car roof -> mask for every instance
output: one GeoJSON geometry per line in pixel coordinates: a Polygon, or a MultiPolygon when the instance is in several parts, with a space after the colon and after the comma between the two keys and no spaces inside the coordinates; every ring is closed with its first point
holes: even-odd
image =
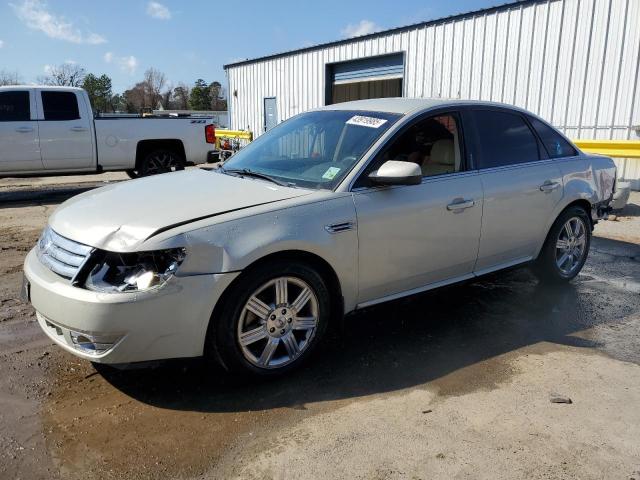
{"type": "Polygon", "coordinates": [[[351,110],[374,111],[401,114],[406,114],[428,109],[441,107],[466,105],[487,106],[506,108],[531,113],[511,105],[493,102],[454,99],[436,98],[417,98],[395,97],[393,98],[384,98],[361,100],[339,103],[322,107],[318,110],[351,110]]]}

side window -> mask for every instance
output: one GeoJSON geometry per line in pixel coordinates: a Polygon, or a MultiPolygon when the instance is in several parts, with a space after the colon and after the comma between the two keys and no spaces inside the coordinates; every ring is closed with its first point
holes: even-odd
{"type": "Polygon", "coordinates": [[[457,172],[461,170],[462,161],[458,123],[455,116],[450,114],[444,114],[431,117],[420,121],[411,127],[385,149],[380,160],[376,161],[378,169],[386,160],[408,161],[418,164],[421,168],[423,176],[432,176],[457,172]]]}
{"type": "Polygon", "coordinates": [[[481,156],[479,168],[482,169],[530,162],[540,160],[537,139],[521,115],[514,113],[495,110],[474,110],[473,115],[481,156]]]}
{"type": "Polygon", "coordinates": [[[0,121],[8,122],[23,121],[30,121],[30,112],[29,91],[9,91],[0,93],[0,121]]]}
{"type": "Polygon", "coordinates": [[[552,128],[535,118],[529,117],[531,124],[539,136],[550,158],[557,158],[568,157],[577,155],[576,150],[560,135],[552,128]]]}
{"type": "Polygon", "coordinates": [[[75,120],[80,118],[78,107],[77,96],[72,92],[63,92],[43,91],[41,94],[45,120],[75,120]]]}

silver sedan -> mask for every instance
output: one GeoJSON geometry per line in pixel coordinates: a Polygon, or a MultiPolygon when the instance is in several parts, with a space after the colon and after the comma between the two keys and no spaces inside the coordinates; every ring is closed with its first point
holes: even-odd
{"type": "Polygon", "coordinates": [[[41,328],[64,349],[90,361],[115,364],[180,357],[205,356],[240,374],[275,375],[299,366],[313,353],[329,326],[348,312],[518,265],[530,265],[544,281],[568,281],[577,275],[587,258],[593,224],[607,214],[617,176],[614,164],[609,158],[586,155],[545,121],[526,111],[501,104],[421,99],[381,99],[338,104],[298,115],[267,132],[215,171],[192,170],[122,183],[87,192],[64,203],[53,214],[37,245],[26,258],[24,294],[33,302],[41,328]]]}

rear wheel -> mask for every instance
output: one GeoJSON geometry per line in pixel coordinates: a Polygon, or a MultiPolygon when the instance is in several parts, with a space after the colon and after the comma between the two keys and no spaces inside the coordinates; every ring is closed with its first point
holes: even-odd
{"type": "Polygon", "coordinates": [[[577,276],[586,261],[590,247],[591,235],[591,223],[587,213],[582,207],[569,207],[557,218],[552,227],[534,269],[538,276],[545,280],[556,281],[568,281],[577,276]]]}
{"type": "Polygon", "coordinates": [[[259,267],[245,274],[227,296],[219,318],[212,318],[212,326],[208,340],[208,346],[217,352],[223,365],[230,371],[261,376],[271,376],[284,373],[300,365],[313,353],[325,332],[331,312],[331,300],[329,291],[323,279],[314,269],[303,264],[283,262],[273,262],[259,267]]]}
{"type": "Polygon", "coordinates": [[[147,176],[175,171],[184,169],[184,160],[179,155],[172,151],[163,149],[153,151],[145,155],[137,170],[138,176],[147,176]]]}

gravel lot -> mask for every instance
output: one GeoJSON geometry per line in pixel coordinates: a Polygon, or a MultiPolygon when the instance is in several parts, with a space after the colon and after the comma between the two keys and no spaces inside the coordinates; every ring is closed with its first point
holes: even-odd
{"type": "Polygon", "coordinates": [[[613,221],[601,222],[596,228],[591,254],[583,272],[569,285],[558,287],[541,286],[526,270],[517,270],[364,311],[350,318],[341,337],[331,340],[312,364],[288,378],[264,383],[243,383],[206,368],[197,360],[165,363],[154,369],[118,371],[95,367],[56,348],[38,329],[32,308],[18,301],[22,262],[54,208],[67,197],[109,181],[124,181],[122,173],[96,176],[0,180],[0,479],[297,478],[423,479],[440,478],[534,479],[551,478],[640,478],[640,194],[634,192],[629,206],[613,221]],[[572,404],[550,402],[551,393],[569,397],[572,404]]]}

